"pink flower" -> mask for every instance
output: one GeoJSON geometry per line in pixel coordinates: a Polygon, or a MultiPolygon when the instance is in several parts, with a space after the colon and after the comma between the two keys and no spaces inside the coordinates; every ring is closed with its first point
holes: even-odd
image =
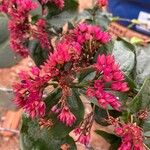
{"type": "Polygon", "coordinates": [[[58,114],[58,119],[62,122],[66,124],[68,126],[72,126],[76,120],[76,116],[75,118],[74,114],[71,113],[68,107],[65,106],[61,111],[59,115],[58,114]]]}
{"type": "Polygon", "coordinates": [[[8,7],[11,2],[10,0],[1,0],[0,5],[0,12],[8,13],[8,7]]]}
{"type": "Polygon", "coordinates": [[[65,63],[70,62],[74,62],[78,60],[81,53],[81,47],[77,42],[73,42],[68,40],[69,41],[63,40],[59,42],[56,46],[56,48],[52,54],[50,54],[46,62],[42,67],[42,70],[50,75],[51,77],[58,76],[59,72],[60,74],[59,69],[61,68],[57,68],[57,66],[61,66],[63,68],[65,63]]]}
{"type": "Polygon", "coordinates": [[[74,29],[70,32],[72,35],[72,37],[73,39],[81,44],[83,44],[87,41],[91,40],[97,42],[104,44],[108,43],[110,40],[110,35],[108,33],[104,32],[101,31],[101,28],[95,25],[89,25],[85,23],[82,23],[80,24],[74,29]]]}
{"type": "Polygon", "coordinates": [[[126,82],[114,82],[113,84],[112,82],[111,88],[116,91],[118,91],[125,92],[129,90],[129,88],[126,82]]]}
{"type": "Polygon", "coordinates": [[[38,4],[37,3],[32,1],[33,0],[16,0],[16,4],[18,5],[18,11],[21,12],[26,12],[24,11],[28,12],[37,8],[38,6],[38,4]]]}
{"type": "Polygon", "coordinates": [[[81,134],[81,128],[79,127],[76,128],[72,131],[74,132],[76,136],[81,134]]]}
{"type": "Polygon", "coordinates": [[[122,138],[122,143],[119,148],[118,150],[130,150],[132,146],[134,150],[143,150],[143,136],[142,129],[138,126],[135,124],[129,123],[127,124],[123,124],[120,126],[115,128],[115,133],[122,138]]]}
{"type": "Polygon", "coordinates": [[[57,114],[60,113],[61,109],[57,107],[59,106],[55,105],[51,108],[51,110],[52,112],[57,114]]]}
{"type": "Polygon", "coordinates": [[[78,142],[82,143],[80,144],[88,145],[90,140],[90,135],[81,134],[78,139],[78,142]]]}
{"type": "Polygon", "coordinates": [[[101,91],[100,95],[97,95],[98,99],[98,102],[101,107],[105,109],[107,106],[108,105],[112,106],[114,109],[120,111],[121,103],[120,102],[113,94],[102,91],[101,91]]]}
{"type": "Polygon", "coordinates": [[[36,101],[36,100],[30,103],[28,103],[22,108],[26,111],[24,112],[27,112],[31,118],[40,117],[44,117],[45,115],[45,111],[46,107],[44,102],[42,101],[36,101]]]}
{"type": "Polygon", "coordinates": [[[28,56],[28,50],[25,45],[25,43],[28,37],[27,38],[27,33],[29,29],[29,26],[27,25],[22,24],[24,23],[19,23],[19,22],[14,20],[10,20],[8,26],[8,28],[10,32],[10,46],[12,50],[24,57],[28,56]]]}
{"type": "Polygon", "coordinates": [[[14,100],[13,100],[18,107],[22,108],[28,113],[31,118],[38,117],[43,117],[45,114],[45,104],[42,99],[43,91],[46,85],[44,84],[47,83],[50,79],[50,78],[43,76],[40,75],[40,71],[39,68],[35,67],[34,66],[29,74],[25,72],[21,72],[19,75],[20,79],[20,83],[13,84],[15,85],[13,86],[14,92],[14,100]]]}
{"type": "Polygon", "coordinates": [[[24,57],[28,56],[28,50],[26,46],[27,43],[26,43],[29,39],[30,31],[29,16],[29,12],[32,10],[36,9],[38,5],[36,4],[38,3],[31,1],[33,0],[2,0],[1,4],[0,5],[0,11],[2,11],[8,15],[10,20],[9,21],[8,28],[10,32],[10,46],[12,50],[24,57]]]}
{"type": "Polygon", "coordinates": [[[35,30],[33,27],[32,32],[33,35],[32,35],[34,38],[39,40],[40,44],[43,49],[50,49],[51,47],[50,41],[48,35],[48,34],[46,30],[46,20],[42,19],[39,19],[36,23],[35,30]]]}
{"type": "MultiPolygon", "coordinates": [[[[117,64],[116,63],[114,57],[110,55],[103,55],[105,54],[101,55],[98,56],[96,64],[94,66],[96,70],[97,68],[97,71],[102,73],[103,75],[103,80],[107,82],[114,81],[121,81],[121,82],[123,81],[125,77],[124,78],[124,73],[119,69],[119,65],[117,64]]],[[[125,87],[125,84],[124,85],[125,87]]]]}
{"type": "Polygon", "coordinates": [[[95,93],[94,89],[90,88],[89,87],[86,91],[86,95],[91,98],[95,96],[95,93]]]}
{"type": "Polygon", "coordinates": [[[117,97],[113,94],[107,92],[106,93],[105,88],[111,89],[110,88],[115,91],[125,92],[129,90],[129,88],[126,82],[124,82],[124,73],[119,69],[119,65],[117,64],[116,63],[114,57],[110,55],[106,55],[102,54],[104,55],[98,55],[97,62],[93,66],[97,72],[98,73],[100,74],[100,79],[94,81],[94,84],[92,88],[88,88],[86,92],[87,93],[86,95],[90,97],[91,96],[95,96],[97,99],[100,106],[105,109],[108,105],[112,106],[115,110],[120,111],[121,105],[121,103],[117,97]]]}

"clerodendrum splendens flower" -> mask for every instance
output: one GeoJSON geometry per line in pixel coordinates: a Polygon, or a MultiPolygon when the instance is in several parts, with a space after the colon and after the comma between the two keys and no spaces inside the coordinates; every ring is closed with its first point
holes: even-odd
{"type": "MultiPolygon", "coordinates": [[[[92,97],[96,97],[98,102],[99,106],[105,109],[109,105],[115,109],[119,111],[121,108],[121,103],[117,97],[109,91],[114,91],[125,92],[129,90],[127,83],[123,80],[125,80],[124,73],[120,70],[119,66],[115,61],[114,57],[109,54],[98,55],[96,63],[93,61],[98,48],[103,44],[110,42],[110,37],[108,33],[101,30],[98,26],[83,23],[78,25],[68,33],[62,37],[60,41],[56,43],[56,45],[53,52],[50,53],[48,58],[40,68],[34,67],[29,74],[24,72],[20,73],[20,82],[14,85],[14,91],[15,95],[14,102],[20,107],[24,109],[26,113],[28,113],[31,118],[40,117],[40,118],[45,116],[46,105],[44,101],[43,95],[45,88],[55,81],[59,89],[61,89],[61,96],[58,102],[51,108],[50,112],[55,114],[60,121],[68,126],[72,126],[76,122],[76,118],[67,102],[68,98],[72,93],[71,87],[76,86],[77,83],[75,82],[80,70],[85,69],[89,67],[96,73],[97,78],[95,78],[89,83],[85,86],[87,96],[92,97]]],[[[90,135],[91,125],[93,121],[93,113],[90,113],[83,121],[78,128],[78,134],[75,132],[78,137],[78,141],[86,145],[89,143],[90,135]]],[[[39,23],[41,27],[40,32],[42,32],[42,26],[44,23],[41,19],[39,23]]],[[[41,43],[45,42],[44,46],[49,43],[46,40],[41,43]]]]}
{"type": "Polygon", "coordinates": [[[143,132],[141,128],[134,123],[130,123],[126,124],[122,124],[122,125],[115,128],[115,133],[122,138],[122,143],[119,148],[118,150],[129,150],[133,149],[134,150],[142,150],[144,149],[143,140],[143,132]]]}
{"type": "MultiPolygon", "coordinates": [[[[8,28],[10,32],[10,46],[13,51],[19,54],[24,57],[28,56],[29,54],[27,44],[30,40],[31,39],[35,39],[39,40],[40,43],[42,48],[50,50],[51,49],[50,42],[48,34],[46,30],[46,20],[44,19],[40,19],[40,18],[34,23],[32,22],[32,18],[30,14],[30,12],[38,8],[39,3],[35,2],[32,0],[2,0],[0,3],[0,12],[2,12],[6,13],[9,17],[8,28]]],[[[58,7],[62,9],[64,6],[64,1],[62,0],[49,0],[50,3],[55,3],[58,7]]]]}

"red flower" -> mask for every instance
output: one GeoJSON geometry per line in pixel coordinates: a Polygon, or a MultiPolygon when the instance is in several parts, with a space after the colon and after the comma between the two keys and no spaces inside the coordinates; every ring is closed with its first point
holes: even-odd
{"type": "Polygon", "coordinates": [[[82,143],[80,144],[88,145],[90,140],[90,135],[81,134],[78,139],[78,142],[82,143]]]}
{"type": "Polygon", "coordinates": [[[113,84],[112,82],[111,88],[116,91],[118,91],[125,92],[129,90],[129,88],[126,82],[114,82],[113,84]]]}
{"type": "Polygon", "coordinates": [[[132,146],[134,150],[143,150],[144,146],[143,148],[143,133],[141,128],[135,124],[127,123],[129,124],[121,124],[123,125],[115,128],[115,133],[122,138],[122,143],[119,148],[118,150],[130,150],[132,146]]]}
{"type": "Polygon", "coordinates": [[[45,111],[46,107],[44,102],[42,101],[38,101],[34,100],[33,102],[27,104],[22,108],[24,109],[26,113],[28,113],[31,118],[40,117],[44,117],[45,115],[45,111]]]}
{"type": "Polygon", "coordinates": [[[80,24],[74,29],[70,32],[72,34],[72,38],[76,41],[81,44],[83,44],[87,41],[90,40],[98,42],[104,44],[110,41],[110,37],[108,33],[106,32],[104,32],[100,29],[101,28],[95,25],[89,25],[85,23],[82,23],[80,24]]]}
{"type": "Polygon", "coordinates": [[[114,57],[110,55],[106,55],[102,54],[104,55],[98,55],[97,61],[96,64],[93,65],[97,72],[98,73],[100,74],[101,79],[97,80],[95,80],[93,87],[94,88],[88,88],[86,94],[86,95],[91,97],[95,96],[97,99],[100,106],[105,109],[108,105],[112,106],[115,109],[119,111],[120,111],[121,104],[118,98],[114,95],[110,93],[105,91],[105,87],[110,88],[115,91],[125,92],[129,90],[129,87],[128,87],[126,82],[124,82],[124,73],[119,69],[119,65],[117,64],[116,63],[114,57]]]}
{"type": "Polygon", "coordinates": [[[33,68],[32,69],[29,76],[29,74],[25,72],[22,72],[18,75],[20,75],[20,83],[14,84],[13,89],[14,87],[14,94],[15,96],[14,101],[16,104],[18,106],[22,108],[28,113],[31,118],[37,117],[43,117],[45,114],[45,105],[42,99],[43,92],[45,85],[50,78],[43,76],[40,75],[40,71],[37,67],[33,68]]]}
{"type": "Polygon", "coordinates": [[[98,5],[101,7],[107,6],[108,4],[108,0],[98,0],[98,5]]]}
{"type": "Polygon", "coordinates": [[[69,126],[72,126],[76,120],[76,117],[70,112],[69,108],[65,106],[61,111],[59,115],[58,114],[58,119],[62,122],[69,126]]]}
{"type": "Polygon", "coordinates": [[[46,20],[42,19],[39,19],[36,23],[35,28],[34,28],[31,30],[33,35],[32,35],[34,38],[39,40],[40,44],[43,49],[50,49],[51,48],[50,44],[51,46],[50,41],[48,35],[48,33],[46,31],[46,20]]]}

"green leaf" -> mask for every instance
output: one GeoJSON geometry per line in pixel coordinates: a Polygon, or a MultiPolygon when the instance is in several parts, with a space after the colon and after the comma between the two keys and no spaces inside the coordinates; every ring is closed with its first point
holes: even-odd
{"type": "Polygon", "coordinates": [[[84,114],[84,107],[82,102],[79,96],[80,96],[77,89],[72,89],[72,95],[68,97],[68,101],[67,101],[72,113],[76,116],[77,119],[75,125],[76,126],[83,120],[84,114]]]}
{"type": "Polygon", "coordinates": [[[63,12],[59,14],[52,17],[50,17],[52,18],[48,20],[49,24],[54,27],[61,28],[68,22],[73,22],[76,17],[77,17],[78,13],[79,12],[71,11],[63,11],[63,12]]]}
{"type": "Polygon", "coordinates": [[[114,47],[113,54],[114,55],[116,60],[120,65],[121,69],[124,71],[127,76],[128,76],[133,73],[133,70],[135,66],[135,55],[134,53],[135,49],[133,45],[124,40],[119,38],[119,39],[115,41],[114,47]]]}
{"type": "Polygon", "coordinates": [[[48,57],[49,51],[41,48],[40,44],[37,40],[33,40],[29,42],[28,49],[29,47],[30,54],[36,65],[39,66],[43,64],[44,62],[48,57]]]}
{"type": "Polygon", "coordinates": [[[149,78],[147,79],[146,79],[137,95],[135,96],[133,100],[129,103],[128,108],[129,108],[131,113],[135,113],[140,111],[138,110],[145,109],[147,108],[149,111],[150,107],[150,78],[149,78]]]}
{"type": "Polygon", "coordinates": [[[37,120],[32,120],[28,118],[25,116],[23,116],[22,120],[22,124],[20,140],[21,150],[54,150],[58,149],[59,150],[62,145],[64,144],[68,144],[72,150],[76,150],[76,146],[74,140],[69,136],[68,135],[64,137],[63,138],[58,136],[56,137],[53,136],[53,134],[51,134],[51,130],[47,129],[48,128],[40,129],[40,126],[39,128],[38,124],[37,120]]]}
{"type": "Polygon", "coordinates": [[[106,30],[107,29],[110,22],[109,16],[110,18],[110,16],[111,15],[106,12],[101,11],[98,9],[95,14],[95,24],[96,24],[100,26],[102,26],[100,27],[106,30]]]}
{"type": "Polygon", "coordinates": [[[94,61],[96,61],[99,54],[101,55],[104,54],[111,54],[114,48],[114,42],[112,39],[109,43],[101,45],[98,51],[94,57],[94,61]]]}
{"type": "Polygon", "coordinates": [[[125,77],[126,82],[128,82],[128,86],[130,87],[130,90],[133,90],[137,88],[136,82],[128,76],[126,74],[125,77]]]}
{"type": "Polygon", "coordinates": [[[78,74],[77,78],[78,76],[78,81],[79,83],[83,83],[86,82],[91,81],[95,78],[96,74],[96,72],[92,69],[94,68],[86,68],[88,69],[81,70],[80,74],[78,74]]]}
{"type": "Polygon", "coordinates": [[[47,16],[49,20],[51,17],[52,17],[61,13],[64,11],[69,10],[73,11],[72,12],[77,10],[78,5],[78,1],[76,0],[65,0],[64,3],[65,1],[64,5],[65,3],[65,7],[61,10],[55,5],[51,3],[47,4],[48,10],[49,8],[48,16],[47,16]]]}
{"type": "Polygon", "coordinates": [[[150,131],[150,112],[149,114],[149,118],[148,119],[144,121],[143,125],[143,129],[145,133],[146,132],[150,131]]]}
{"type": "Polygon", "coordinates": [[[98,130],[94,131],[99,135],[103,137],[107,142],[111,144],[110,148],[108,149],[111,150],[117,150],[121,142],[121,138],[120,138],[113,134],[108,133],[104,131],[98,130]]]}
{"type": "Polygon", "coordinates": [[[79,13],[76,19],[76,22],[79,22],[83,19],[87,21],[87,20],[91,20],[92,19],[92,15],[86,10],[83,10],[83,11],[79,13]]]}
{"type": "Polygon", "coordinates": [[[145,131],[144,136],[145,136],[150,138],[150,131],[146,132],[145,131]]]}
{"type": "Polygon", "coordinates": [[[8,20],[7,16],[1,15],[0,16],[0,44],[4,42],[8,39],[9,34],[7,26],[8,24],[8,20]]]}
{"type": "Polygon", "coordinates": [[[137,55],[136,60],[137,61],[136,68],[136,82],[141,85],[145,79],[146,78],[150,75],[150,44],[145,47],[139,46],[136,48],[136,57],[137,55]]]}
{"type": "Polygon", "coordinates": [[[0,68],[3,68],[10,67],[18,63],[21,59],[21,57],[20,57],[11,50],[9,44],[9,39],[6,40],[1,43],[0,44],[0,68]]]}

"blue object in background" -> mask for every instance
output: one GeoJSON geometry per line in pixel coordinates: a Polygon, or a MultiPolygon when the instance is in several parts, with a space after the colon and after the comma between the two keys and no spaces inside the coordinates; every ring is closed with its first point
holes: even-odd
{"type": "MultiPolygon", "coordinates": [[[[122,18],[131,19],[131,20],[133,19],[137,19],[139,15],[139,14],[141,11],[145,12],[150,13],[150,0],[107,0],[109,1],[108,10],[110,12],[114,15],[112,16],[117,16],[122,18]]],[[[139,30],[134,26],[133,29],[138,31],[150,35],[150,33],[148,30],[147,32],[139,30]]],[[[126,26],[130,24],[127,22],[121,21],[120,23],[126,26]]]]}

